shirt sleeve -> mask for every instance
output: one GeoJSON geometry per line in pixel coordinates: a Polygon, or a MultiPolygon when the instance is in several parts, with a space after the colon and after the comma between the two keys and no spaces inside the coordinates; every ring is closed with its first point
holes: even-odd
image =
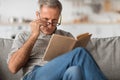
{"type": "Polygon", "coordinates": [[[56,34],[62,35],[65,36],[74,38],[74,36],[69,32],[59,29],[57,31],[56,29],[56,34]]]}
{"type": "Polygon", "coordinates": [[[74,36],[69,32],[67,32],[67,36],[70,37],[74,38],[74,36]]]}

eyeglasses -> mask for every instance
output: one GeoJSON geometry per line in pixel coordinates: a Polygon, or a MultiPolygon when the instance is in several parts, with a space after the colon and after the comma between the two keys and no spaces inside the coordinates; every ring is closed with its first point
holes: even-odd
{"type": "Polygon", "coordinates": [[[51,22],[46,22],[46,26],[52,25],[53,26],[59,26],[60,24],[61,23],[51,22]]]}
{"type": "Polygon", "coordinates": [[[62,16],[61,15],[58,21],[59,22],[49,22],[44,20],[40,18],[41,21],[45,23],[42,25],[47,26],[52,25],[53,26],[57,26],[61,25],[62,16]]]}

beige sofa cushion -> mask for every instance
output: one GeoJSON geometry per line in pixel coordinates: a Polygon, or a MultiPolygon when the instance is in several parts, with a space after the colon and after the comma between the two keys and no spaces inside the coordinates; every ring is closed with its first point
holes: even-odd
{"type": "Polygon", "coordinates": [[[106,76],[111,80],[120,80],[120,38],[118,35],[117,37],[101,38],[93,38],[89,43],[87,46],[88,51],[90,51],[96,61],[106,76]]]}
{"type": "Polygon", "coordinates": [[[21,75],[22,77],[22,72],[21,71],[14,75],[15,74],[10,73],[9,69],[8,71],[7,63],[7,59],[8,53],[11,47],[13,40],[11,39],[6,39],[0,38],[0,78],[3,80],[20,80],[21,75]]]}
{"type": "MultiPolygon", "coordinates": [[[[100,67],[101,69],[104,73],[109,79],[110,80],[120,80],[120,38],[118,35],[117,37],[101,38],[92,38],[87,46],[87,50],[90,51],[96,61],[100,67]]],[[[21,74],[22,76],[22,72],[21,71],[19,72],[15,75],[11,74],[8,69],[7,67],[7,63],[6,61],[8,54],[9,51],[11,47],[13,40],[11,39],[6,39],[0,38],[0,76],[2,79],[3,80],[20,80],[21,74]]]]}

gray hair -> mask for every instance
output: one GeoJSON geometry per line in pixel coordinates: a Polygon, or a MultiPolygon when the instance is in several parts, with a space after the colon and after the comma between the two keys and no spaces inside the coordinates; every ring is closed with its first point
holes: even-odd
{"type": "Polygon", "coordinates": [[[60,12],[61,15],[62,9],[62,5],[60,1],[58,0],[39,0],[38,2],[40,10],[44,4],[45,5],[49,7],[56,8],[57,6],[60,12]]]}

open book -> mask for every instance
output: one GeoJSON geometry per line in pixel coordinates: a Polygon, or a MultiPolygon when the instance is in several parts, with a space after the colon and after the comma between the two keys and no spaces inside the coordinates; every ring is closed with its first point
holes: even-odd
{"type": "Polygon", "coordinates": [[[45,52],[43,58],[43,60],[48,61],[49,61],[58,56],[64,54],[69,51],[77,47],[81,47],[79,46],[83,47],[87,47],[86,46],[90,39],[91,35],[92,34],[86,33],[82,34],[81,34],[76,37],[76,39],[70,37],[58,35],[59,34],[53,34],[50,40],[45,52]]]}

